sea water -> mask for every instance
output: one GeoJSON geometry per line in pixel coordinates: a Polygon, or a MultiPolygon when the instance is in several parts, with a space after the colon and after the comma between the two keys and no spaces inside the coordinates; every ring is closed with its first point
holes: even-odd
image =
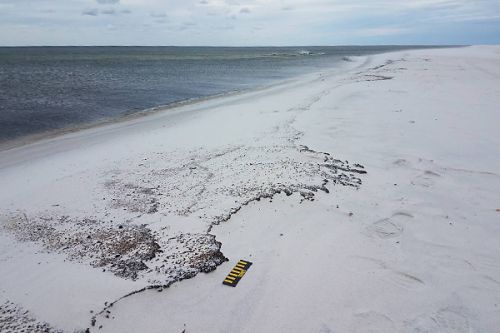
{"type": "Polygon", "coordinates": [[[378,53],[402,49],[407,47],[373,46],[369,47],[266,47],[238,48],[210,47],[22,47],[0,48],[0,142],[36,134],[107,120],[137,112],[157,106],[252,88],[273,83],[287,78],[328,67],[336,66],[345,57],[378,53]]]}

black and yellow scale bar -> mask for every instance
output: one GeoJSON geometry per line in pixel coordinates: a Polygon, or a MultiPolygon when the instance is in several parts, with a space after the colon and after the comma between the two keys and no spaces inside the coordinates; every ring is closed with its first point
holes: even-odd
{"type": "Polygon", "coordinates": [[[239,261],[236,265],[227,276],[224,280],[223,284],[228,286],[235,287],[241,279],[252,264],[251,262],[243,260],[239,260],[239,261]]]}

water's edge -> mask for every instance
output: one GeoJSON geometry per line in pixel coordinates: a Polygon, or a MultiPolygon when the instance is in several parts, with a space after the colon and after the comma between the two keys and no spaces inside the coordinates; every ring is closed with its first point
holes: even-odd
{"type": "MultiPolygon", "coordinates": [[[[71,133],[112,124],[124,122],[160,112],[167,111],[190,105],[193,105],[225,97],[234,96],[267,89],[294,81],[300,80],[303,77],[333,70],[341,70],[350,63],[349,59],[338,59],[334,62],[332,57],[332,61],[326,66],[320,69],[316,68],[309,68],[310,71],[292,75],[278,79],[271,79],[270,77],[266,83],[255,84],[241,89],[232,89],[219,93],[176,100],[171,102],[141,109],[131,109],[118,114],[112,114],[93,120],[81,122],[69,123],[58,128],[32,133],[28,133],[17,137],[11,138],[0,139],[0,151],[4,151],[71,133]]],[[[385,51],[376,51],[356,57],[366,57],[377,54],[414,49],[428,48],[428,46],[414,46],[392,49],[388,49],[385,51]]]]}

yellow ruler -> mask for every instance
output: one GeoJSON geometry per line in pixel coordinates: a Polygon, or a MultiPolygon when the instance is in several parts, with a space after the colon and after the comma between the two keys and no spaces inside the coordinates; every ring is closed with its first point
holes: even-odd
{"type": "Polygon", "coordinates": [[[227,276],[224,280],[223,284],[228,286],[235,287],[244,275],[248,269],[252,264],[251,262],[244,260],[239,260],[239,261],[236,265],[227,276]]]}

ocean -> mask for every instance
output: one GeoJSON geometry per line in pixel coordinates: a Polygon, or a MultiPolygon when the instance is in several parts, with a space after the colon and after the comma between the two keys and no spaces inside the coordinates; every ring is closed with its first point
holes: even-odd
{"type": "Polygon", "coordinates": [[[268,85],[302,74],[338,65],[344,57],[379,53],[416,47],[385,46],[345,47],[252,47],[246,48],[202,47],[0,47],[0,143],[30,135],[56,131],[96,123],[131,114],[155,107],[268,85]]]}

